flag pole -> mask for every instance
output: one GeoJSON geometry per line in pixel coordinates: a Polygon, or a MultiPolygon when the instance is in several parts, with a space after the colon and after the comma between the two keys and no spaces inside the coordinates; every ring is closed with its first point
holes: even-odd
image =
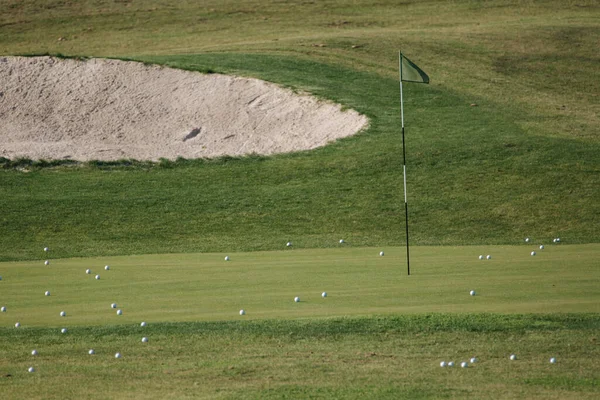
{"type": "Polygon", "coordinates": [[[406,239],[407,268],[408,274],[410,276],[410,266],[409,243],[409,236],[408,215],[407,192],[406,167],[405,135],[404,119],[403,104],[403,97],[402,74],[402,53],[400,52],[399,62],[400,82],[400,89],[401,111],[401,120],[402,128],[401,126],[402,138],[403,162],[403,171],[404,193],[405,217],[406,239]]]}

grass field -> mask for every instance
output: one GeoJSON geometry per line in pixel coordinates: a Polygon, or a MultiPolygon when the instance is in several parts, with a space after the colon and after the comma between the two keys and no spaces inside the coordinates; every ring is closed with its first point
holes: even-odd
{"type": "Polygon", "coordinates": [[[0,0],[0,55],[51,54],[69,57],[118,57],[208,73],[219,72],[260,78],[351,107],[370,117],[369,130],[314,151],[275,156],[148,162],[130,160],[82,163],[0,159],[0,304],[8,309],[0,314],[0,399],[132,398],[488,398],[591,399],[600,397],[599,345],[600,157],[599,3],[593,0],[490,1],[232,1],[0,0]],[[409,206],[411,226],[411,277],[406,276],[397,59],[399,49],[431,75],[431,85],[405,85],[409,206]],[[479,360],[468,368],[439,368],[440,361],[466,361],[472,356],[479,360]],[[534,257],[528,254],[540,244],[547,246],[534,257]],[[114,302],[124,311],[119,317],[109,305],[114,302]],[[477,259],[491,253],[491,261],[477,259]],[[564,244],[551,244],[559,236],[564,244]]]}
{"type": "Polygon", "coordinates": [[[2,347],[0,389],[9,398],[104,398],[208,397],[213,398],[360,398],[368,395],[377,398],[450,398],[471,396],[490,398],[596,398],[600,390],[597,334],[600,327],[596,257],[600,247],[596,245],[550,245],[533,257],[528,254],[534,246],[417,247],[414,252],[412,276],[406,276],[403,248],[388,248],[382,258],[377,248],[352,248],[234,253],[226,263],[223,254],[184,254],[52,260],[48,267],[42,261],[0,263],[2,300],[8,311],[0,313],[0,335],[9,346],[2,347]],[[467,361],[473,356],[479,360],[468,368],[441,369],[440,361],[467,361]],[[109,305],[113,302],[124,312],[119,317],[109,305]],[[491,260],[478,260],[478,254],[493,255],[491,260]],[[38,369],[34,375],[26,372],[30,365],[38,369]],[[558,359],[556,366],[549,363],[550,356],[558,359]],[[115,352],[123,353],[123,359],[114,359],[115,352]],[[242,317],[237,313],[242,308],[248,313],[242,317]],[[507,359],[514,352],[517,362],[507,359]],[[72,384],[84,378],[86,384],[72,384]],[[38,356],[28,354],[36,348],[38,356]],[[94,348],[96,356],[86,354],[94,348]]]}

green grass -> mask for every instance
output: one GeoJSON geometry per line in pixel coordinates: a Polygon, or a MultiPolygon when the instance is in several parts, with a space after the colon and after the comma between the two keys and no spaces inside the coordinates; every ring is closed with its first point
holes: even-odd
{"type": "Polygon", "coordinates": [[[41,261],[1,263],[0,269],[3,306],[9,310],[0,314],[0,326],[11,327],[18,321],[24,326],[96,326],[140,322],[239,320],[239,309],[246,309],[244,320],[285,319],[308,319],[330,317],[435,313],[600,313],[597,288],[600,284],[600,277],[595,271],[600,245],[548,245],[533,258],[529,253],[536,246],[413,247],[411,276],[407,276],[404,248],[386,248],[384,258],[378,255],[380,249],[343,247],[338,249],[306,250],[296,249],[274,252],[233,253],[229,262],[224,261],[224,254],[183,254],[73,259],[52,259],[49,267],[41,261]],[[109,306],[115,302],[125,313],[120,317],[109,306]],[[492,260],[478,260],[480,254],[492,254],[492,260]],[[301,297],[301,303],[293,303],[294,296],[301,297]],[[58,317],[62,310],[67,312],[67,318],[58,317]],[[323,290],[330,295],[325,299],[320,298],[323,290]],[[476,290],[477,296],[469,296],[469,290],[476,290]],[[111,265],[110,271],[104,271],[104,264],[111,265]],[[43,296],[46,289],[52,293],[50,297],[43,296]],[[94,274],[100,274],[101,280],[94,280],[94,274]],[[84,272],[88,267],[93,272],[89,275],[84,272]]]}
{"type": "Polygon", "coordinates": [[[600,390],[597,337],[600,326],[598,294],[599,276],[595,272],[599,244],[587,245],[549,245],[535,257],[528,255],[534,245],[508,246],[424,247],[414,248],[412,276],[406,276],[403,248],[388,248],[380,258],[377,248],[349,248],[314,250],[289,249],[277,252],[232,253],[230,262],[223,261],[224,254],[182,254],[74,259],[53,259],[49,267],[40,262],[0,262],[2,303],[8,310],[0,315],[0,361],[0,389],[4,398],[220,398],[454,398],[458,397],[563,399],[596,398],[600,390]],[[469,369],[441,369],[440,360],[460,362],[475,356],[480,360],[469,369]],[[102,276],[99,281],[84,273],[87,267],[102,276]],[[125,312],[119,317],[109,305],[114,302],[125,312]],[[492,254],[492,260],[478,260],[478,254],[492,254]],[[518,355],[518,361],[507,360],[512,352],[518,355]],[[548,363],[550,356],[558,359],[556,366],[548,363]],[[29,366],[37,368],[35,374],[26,373],[29,366]],[[119,361],[113,357],[117,351],[124,355],[119,361]],[[243,307],[248,313],[242,317],[237,312],[243,307]],[[292,302],[295,295],[301,296],[301,303],[292,302]],[[477,296],[469,296],[470,289],[477,289],[477,296]],[[145,328],[138,326],[141,320],[149,322],[145,328]],[[12,327],[17,320],[23,325],[19,329],[12,327]],[[35,357],[29,355],[34,348],[40,353],[35,357]],[[141,342],[142,335],[149,338],[147,345],[141,342]],[[68,333],[60,334],[61,327],[68,327],[68,333]],[[97,355],[86,354],[91,347],[97,355]],[[328,298],[319,297],[325,289],[328,298]]]}
{"type": "Polygon", "coordinates": [[[448,2],[301,2],[178,2],[175,6],[156,2],[2,2],[0,54],[57,52],[65,56],[102,56],[130,58],[193,70],[222,72],[259,77],[343,103],[364,113],[372,120],[369,131],[315,151],[269,158],[255,157],[197,161],[166,162],[153,166],[143,162],[93,163],[77,166],[53,163],[1,160],[0,199],[0,260],[35,259],[38,249],[50,244],[62,257],[179,252],[274,250],[290,239],[309,247],[328,247],[342,236],[361,246],[394,246],[404,241],[401,153],[396,52],[401,49],[432,76],[432,85],[405,85],[407,135],[409,210],[414,245],[515,244],[525,236],[549,239],[558,235],[570,244],[600,241],[600,180],[596,65],[599,60],[595,48],[599,35],[597,3],[553,1],[526,3],[464,1],[448,2]]]}

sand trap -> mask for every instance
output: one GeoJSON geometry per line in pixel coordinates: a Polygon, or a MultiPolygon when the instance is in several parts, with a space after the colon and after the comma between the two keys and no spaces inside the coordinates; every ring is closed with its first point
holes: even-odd
{"type": "Polygon", "coordinates": [[[263,81],[215,74],[207,75],[133,62],[99,59],[85,61],[65,60],[49,57],[0,57],[0,156],[12,159],[23,157],[35,159],[113,160],[127,158],[146,160],[210,157],[256,153],[265,155],[311,149],[325,145],[333,140],[355,134],[368,124],[367,118],[352,110],[342,111],[340,106],[291,91],[263,81]]]}

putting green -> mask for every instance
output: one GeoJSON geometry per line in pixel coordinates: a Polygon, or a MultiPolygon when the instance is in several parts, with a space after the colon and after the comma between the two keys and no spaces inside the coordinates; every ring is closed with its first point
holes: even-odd
{"type": "Polygon", "coordinates": [[[282,251],[229,254],[231,261],[224,261],[225,254],[178,254],[96,258],[58,259],[45,266],[43,260],[35,261],[0,263],[2,305],[8,309],[0,315],[0,327],[11,327],[18,321],[24,327],[54,327],[116,325],[141,322],[269,319],[278,318],[292,319],[412,313],[513,313],[600,312],[599,292],[600,278],[596,268],[600,244],[578,245],[548,245],[532,258],[533,245],[507,246],[415,247],[411,249],[411,276],[407,276],[405,247],[385,248],[385,256],[380,257],[378,248],[355,248],[344,244],[338,249],[287,249],[282,251]],[[118,316],[110,303],[115,303],[124,315],[118,316]],[[478,255],[492,255],[492,260],[479,260],[478,255]],[[246,310],[247,315],[240,317],[239,309],[246,310]],[[106,263],[112,267],[108,272],[103,269],[106,263]],[[323,290],[329,294],[327,298],[320,297],[323,290]],[[296,295],[302,300],[298,303],[292,301],[296,295]],[[476,296],[469,296],[470,290],[476,290],[476,296]],[[64,310],[67,317],[58,316],[64,310]]]}

